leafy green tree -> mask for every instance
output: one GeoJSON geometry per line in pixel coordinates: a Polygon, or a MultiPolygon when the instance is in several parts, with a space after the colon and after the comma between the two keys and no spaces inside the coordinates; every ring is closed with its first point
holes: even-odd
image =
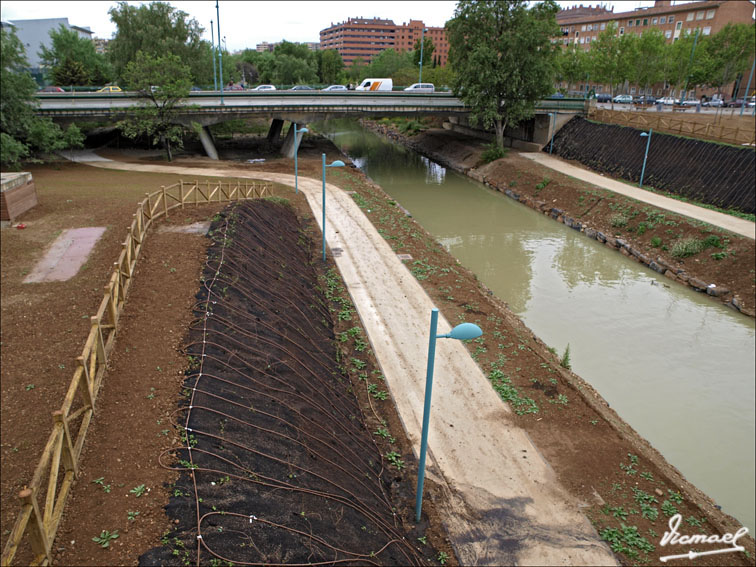
{"type": "Polygon", "coordinates": [[[49,70],[49,76],[56,85],[100,85],[110,82],[114,71],[103,55],[97,53],[92,40],[78,36],[76,31],[67,28],[61,24],[57,30],[50,30],[51,47],[42,46],[39,53],[42,62],[49,70]]]}
{"type": "Polygon", "coordinates": [[[383,51],[376,55],[369,67],[369,75],[373,77],[381,77],[399,80],[395,75],[402,70],[407,70],[411,76],[417,76],[416,70],[417,68],[412,62],[412,52],[398,52],[391,48],[383,51]]]}
{"type": "Polygon", "coordinates": [[[22,159],[26,158],[37,152],[52,152],[69,147],[81,146],[83,136],[76,126],[72,125],[64,132],[49,119],[36,116],[35,112],[36,102],[33,96],[38,86],[26,70],[28,66],[23,45],[13,30],[3,28],[0,33],[0,163],[3,167],[16,168],[22,159]]]}
{"type": "Polygon", "coordinates": [[[344,70],[344,63],[338,51],[334,49],[329,49],[325,50],[320,50],[316,52],[317,65],[320,82],[327,85],[328,84],[337,83],[344,70]]]}
{"type": "Polygon", "coordinates": [[[547,0],[528,8],[526,2],[520,0],[505,2],[490,0],[460,0],[455,10],[454,18],[447,23],[450,48],[449,59],[456,74],[453,86],[454,92],[471,110],[473,123],[482,122],[485,128],[495,127],[497,147],[503,149],[504,130],[534,115],[536,101],[552,92],[556,52],[557,47],[551,43],[551,38],[559,34],[555,16],[559,7],[551,0],[547,0]]]}
{"type": "MultiPolygon", "coordinates": [[[[435,50],[435,46],[431,38],[426,35],[423,39],[423,67],[430,67],[433,60],[433,54],[435,50]]],[[[419,66],[420,58],[420,38],[418,38],[414,45],[414,50],[412,53],[412,60],[415,66],[419,66]]]]}
{"type": "Polygon", "coordinates": [[[209,51],[201,39],[203,29],[194,18],[190,18],[187,13],[177,9],[166,3],[158,2],[134,6],[122,1],[109,10],[111,21],[117,25],[117,32],[109,45],[108,56],[113,65],[116,77],[120,79],[124,77],[127,65],[135,59],[138,52],[142,51],[155,57],[171,54],[176,56],[190,68],[192,78],[198,82],[209,75],[212,79],[212,60],[208,55],[209,51]]]}
{"type": "Polygon", "coordinates": [[[566,82],[568,91],[572,85],[586,78],[589,71],[587,52],[575,44],[571,44],[559,52],[557,59],[556,78],[558,82],[566,82]]]}
{"type": "Polygon", "coordinates": [[[754,50],[756,46],[756,29],[753,24],[729,24],[709,38],[702,50],[705,60],[702,64],[705,68],[704,73],[708,85],[716,87],[721,97],[721,87],[732,82],[749,68],[754,57],[754,50]]]}
{"type": "Polygon", "coordinates": [[[591,43],[591,48],[589,52],[589,67],[591,76],[597,81],[610,85],[610,92],[612,99],[612,105],[617,86],[629,78],[631,66],[630,62],[632,53],[633,39],[628,37],[633,34],[618,35],[616,22],[610,22],[604,31],[599,34],[596,40],[591,43]]]}
{"type": "Polygon", "coordinates": [[[318,82],[316,65],[315,61],[308,62],[288,54],[278,55],[274,54],[272,65],[272,82],[278,84],[291,84],[314,83],[318,82]]]}
{"type": "Polygon", "coordinates": [[[690,86],[700,85],[706,82],[707,69],[706,42],[707,38],[686,32],[682,34],[677,41],[667,46],[667,55],[664,66],[665,81],[681,90],[685,89],[690,86]]]}
{"type": "Polygon", "coordinates": [[[639,85],[644,87],[647,94],[649,86],[659,82],[663,79],[664,58],[667,45],[663,32],[655,27],[646,31],[640,36],[636,36],[633,48],[632,61],[632,67],[630,80],[639,85]]]}
{"type": "Polygon", "coordinates": [[[132,139],[147,135],[153,144],[161,143],[165,149],[168,161],[172,160],[172,143],[182,147],[184,128],[177,120],[179,103],[188,96],[192,84],[190,69],[176,55],[168,54],[159,57],[143,52],[138,52],[134,61],[128,64],[124,73],[125,85],[131,90],[138,91],[143,99],[143,103],[132,116],[117,124],[124,134],[132,139]]]}
{"type": "Polygon", "coordinates": [[[363,58],[358,56],[352,61],[352,65],[346,70],[347,78],[354,83],[359,83],[368,76],[368,66],[363,58]]]}

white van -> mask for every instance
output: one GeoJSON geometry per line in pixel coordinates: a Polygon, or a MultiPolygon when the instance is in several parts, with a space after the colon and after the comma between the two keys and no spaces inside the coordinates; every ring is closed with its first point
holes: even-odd
{"type": "Polygon", "coordinates": [[[404,91],[419,93],[434,93],[435,89],[434,85],[431,83],[415,83],[404,89],[404,91]]]}
{"type": "Polygon", "coordinates": [[[392,79],[386,78],[368,78],[361,81],[363,82],[354,89],[357,91],[381,91],[379,92],[388,91],[392,91],[393,87],[393,83],[392,79]]]}

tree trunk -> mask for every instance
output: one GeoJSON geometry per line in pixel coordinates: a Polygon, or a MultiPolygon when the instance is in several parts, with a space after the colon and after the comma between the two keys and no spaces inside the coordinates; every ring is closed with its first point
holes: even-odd
{"type": "Polygon", "coordinates": [[[496,136],[496,143],[498,148],[502,150],[504,149],[503,140],[504,136],[504,132],[506,125],[506,123],[500,119],[496,119],[494,123],[496,136]]]}
{"type": "Polygon", "coordinates": [[[164,147],[166,151],[167,158],[169,162],[172,162],[172,154],[171,150],[170,141],[167,137],[163,136],[162,135],[162,139],[164,147]]]}

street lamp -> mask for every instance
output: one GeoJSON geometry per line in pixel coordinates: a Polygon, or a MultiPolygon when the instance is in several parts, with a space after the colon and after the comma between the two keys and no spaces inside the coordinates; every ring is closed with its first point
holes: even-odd
{"type": "Polygon", "coordinates": [[[438,308],[433,308],[431,314],[430,334],[427,367],[421,446],[419,462],[417,490],[415,514],[416,522],[420,522],[425,471],[425,464],[427,448],[427,442],[434,367],[435,345],[437,338],[451,338],[461,340],[467,340],[476,338],[482,335],[482,330],[476,325],[472,323],[463,323],[453,328],[449,334],[437,335],[438,308]]]}
{"type": "Polygon", "coordinates": [[[222,61],[222,51],[220,47],[221,36],[220,32],[219,15],[219,5],[218,0],[216,0],[216,9],[217,15],[216,19],[217,29],[219,39],[218,50],[219,66],[220,100],[220,104],[224,106],[223,89],[223,84],[222,61]]]}
{"type": "Polygon", "coordinates": [[[423,59],[424,37],[424,33],[427,29],[423,27],[421,31],[421,50],[420,54],[419,71],[419,81],[417,82],[421,83],[422,81],[422,73],[423,59]]]}
{"type": "Polygon", "coordinates": [[[322,251],[323,261],[326,262],[326,229],[326,194],[325,173],[327,167],[342,167],[345,165],[343,161],[337,160],[330,164],[326,164],[326,155],[324,152],[322,155],[322,251]]]}
{"type": "Polygon", "coordinates": [[[216,91],[218,90],[217,77],[215,50],[214,36],[213,21],[211,20],[211,36],[212,56],[213,64],[214,86],[214,90],[216,91]]]}
{"type": "Polygon", "coordinates": [[[293,124],[294,130],[295,158],[295,193],[298,193],[298,165],[297,158],[299,143],[298,137],[298,133],[303,134],[308,132],[309,130],[306,128],[297,129],[297,125],[295,121],[293,124]]]}
{"type": "Polygon", "coordinates": [[[643,179],[645,171],[647,158],[652,134],[652,128],[650,128],[648,133],[644,132],[640,133],[640,137],[648,137],[648,139],[643,162],[642,170],[640,178],[639,187],[642,188],[643,179]]]}
{"type": "Polygon", "coordinates": [[[556,113],[549,113],[547,114],[551,117],[550,146],[549,152],[550,156],[552,154],[553,144],[553,140],[555,132],[554,133],[555,123],[555,119],[556,113]]]}

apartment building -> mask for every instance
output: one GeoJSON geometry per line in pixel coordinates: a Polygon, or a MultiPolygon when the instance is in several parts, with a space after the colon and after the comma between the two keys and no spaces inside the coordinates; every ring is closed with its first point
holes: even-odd
{"type": "MultiPolygon", "coordinates": [[[[266,42],[263,42],[256,44],[256,52],[273,52],[276,46],[280,45],[283,42],[276,42],[272,43],[266,42]]],[[[307,46],[310,51],[317,51],[320,47],[320,42],[293,42],[299,45],[303,45],[307,46]]]]}
{"type": "MultiPolygon", "coordinates": [[[[587,50],[609,23],[615,22],[620,35],[633,33],[639,35],[648,29],[661,29],[669,43],[676,41],[685,33],[699,33],[703,36],[713,35],[729,23],[754,23],[754,4],[749,1],[738,0],[704,1],[673,4],[672,0],[656,0],[654,6],[616,13],[602,6],[596,7],[583,7],[582,5],[562,10],[557,15],[557,22],[561,30],[560,40],[564,46],[572,44],[581,46],[587,50]]],[[[593,88],[597,93],[603,90],[603,85],[578,85],[581,92],[587,87],[593,88]]],[[[639,87],[629,86],[629,94],[644,94],[639,87]]],[[[652,94],[661,95],[663,88],[656,85],[652,94]]]]}
{"type": "Polygon", "coordinates": [[[366,63],[370,63],[376,55],[387,49],[394,49],[399,52],[406,52],[414,49],[415,44],[423,34],[431,38],[434,44],[433,63],[444,67],[448,59],[448,43],[444,27],[424,27],[423,21],[415,20],[399,25],[388,19],[358,17],[349,19],[345,22],[334,24],[320,32],[320,49],[337,49],[347,67],[351,66],[356,58],[360,57],[366,63]]]}

